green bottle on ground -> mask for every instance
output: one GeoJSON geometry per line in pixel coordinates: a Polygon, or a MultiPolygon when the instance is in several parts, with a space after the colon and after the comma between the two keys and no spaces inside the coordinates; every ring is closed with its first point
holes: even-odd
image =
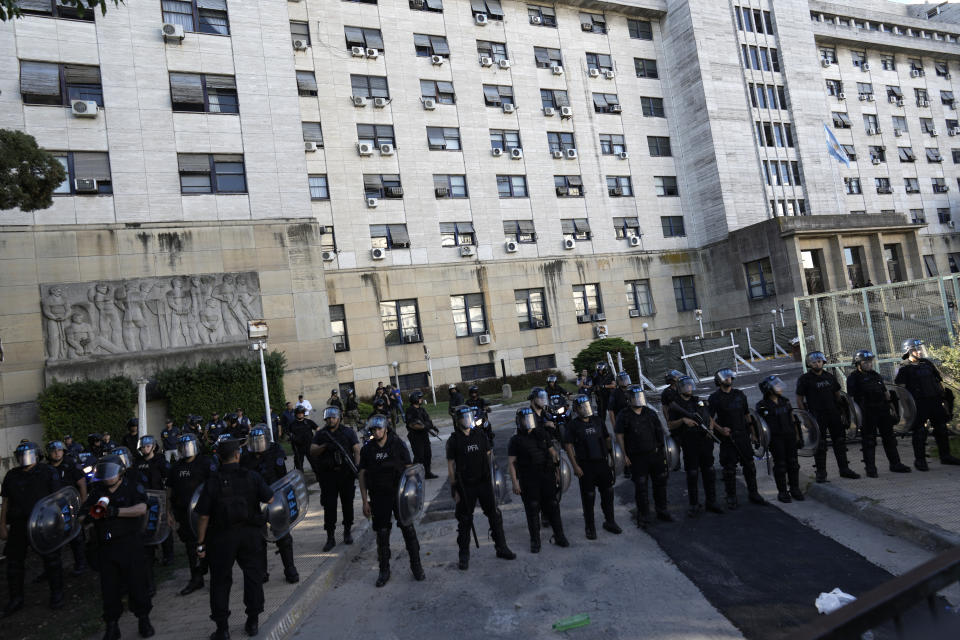
{"type": "Polygon", "coordinates": [[[553,630],[560,631],[565,631],[586,626],[590,624],[590,619],[588,614],[579,614],[574,616],[562,619],[553,624],[553,630]]]}

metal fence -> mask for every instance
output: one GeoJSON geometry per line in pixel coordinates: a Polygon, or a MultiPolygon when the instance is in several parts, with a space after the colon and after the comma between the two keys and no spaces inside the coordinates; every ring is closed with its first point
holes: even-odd
{"type": "Polygon", "coordinates": [[[826,355],[831,366],[849,372],[853,353],[864,348],[875,353],[881,372],[889,376],[901,361],[900,347],[904,339],[918,338],[935,347],[951,344],[957,334],[959,321],[957,303],[960,298],[960,274],[795,298],[795,306],[801,350],[804,362],[807,352],[819,350],[826,355]]]}

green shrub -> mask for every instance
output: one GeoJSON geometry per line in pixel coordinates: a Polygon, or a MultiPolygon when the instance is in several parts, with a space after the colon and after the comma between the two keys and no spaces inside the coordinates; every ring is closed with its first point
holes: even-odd
{"type": "Polygon", "coordinates": [[[125,432],[124,427],[129,418],[135,416],[137,400],[137,388],[133,381],[125,377],[115,377],[103,380],[90,380],[68,383],[53,381],[38,397],[39,416],[43,427],[43,435],[46,440],[62,439],[64,435],[71,434],[78,443],[85,444],[87,434],[94,432],[102,433],[109,432],[117,441],[125,432]]]}
{"type": "MultiPolygon", "coordinates": [[[[189,414],[198,414],[208,419],[215,410],[223,415],[241,407],[252,422],[260,422],[264,406],[259,359],[243,357],[237,359],[214,362],[203,362],[195,366],[185,366],[160,372],[157,377],[157,386],[160,393],[168,401],[168,411],[177,424],[183,423],[189,414]]],[[[271,352],[265,356],[269,392],[272,408],[278,414],[282,412],[285,400],[283,378],[286,361],[285,354],[281,352],[271,352]]]]}
{"type": "Polygon", "coordinates": [[[615,366],[617,362],[617,352],[622,355],[623,367],[630,375],[634,382],[639,381],[637,364],[634,353],[634,344],[620,338],[604,338],[591,343],[576,356],[573,361],[573,368],[578,372],[584,369],[591,373],[595,371],[597,361],[607,362],[606,353],[611,353],[615,366]]]}

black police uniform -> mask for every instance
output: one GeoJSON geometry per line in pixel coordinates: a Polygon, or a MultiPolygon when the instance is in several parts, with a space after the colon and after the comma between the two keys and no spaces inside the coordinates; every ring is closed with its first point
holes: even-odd
{"type": "Polygon", "coordinates": [[[614,509],[613,476],[608,457],[608,451],[611,446],[610,435],[605,424],[596,416],[591,416],[585,419],[575,415],[572,420],[566,424],[565,443],[572,445],[577,464],[584,473],[579,479],[579,487],[586,531],[595,533],[595,503],[596,491],[600,492],[601,509],[606,523],[615,522],[614,509]]]}
{"type": "Polygon", "coordinates": [[[190,581],[183,596],[203,586],[203,576],[207,571],[207,561],[198,559],[196,550],[197,544],[196,534],[190,524],[190,501],[198,486],[206,482],[217,469],[216,462],[209,456],[197,455],[190,462],[186,459],[178,459],[172,465],[167,477],[167,487],[169,491],[172,511],[178,526],[177,533],[185,548],[191,575],[190,581]]]}
{"type": "Polygon", "coordinates": [[[609,391],[608,400],[607,411],[611,413],[614,417],[614,424],[623,408],[628,408],[630,404],[625,388],[618,385],[617,388],[609,391]]]}
{"type": "Polygon", "coordinates": [[[756,410],[770,428],[770,440],[769,447],[773,460],[773,473],[779,493],[785,493],[788,486],[793,497],[802,496],[799,483],[798,440],[798,436],[792,413],[794,408],[786,397],[780,396],[775,401],[769,396],[764,398],[756,404],[756,410]]]}
{"type": "Polygon", "coordinates": [[[353,429],[340,424],[335,430],[327,426],[314,433],[313,444],[326,447],[321,455],[314,457],[313,462],[321,492],[321,501],[324,511],[324,528],[329,536],[334,536],[337,520],[338,499],[343,513],[344,536],[348,536],[354,520],[353,505],[356,487],[356,477],[349,461],[345,459],[344,453],[352,460],[354,447],[359,444],[359,439],[353,429]]]}
{"type": "Polygon", "coordinates": [[[127,447],[130,452],[134,453],[138,450],[138,446],[140,437],[137,433],[132,433],[132,434],[128,432],[122,436],[120,446],[127,447]]]}
{"type": "MultiPolygon", "coordinates": [[[[103,605],[103,620],[109,624],[117,622],[123,611],[122,597],[126,594],[128,607],[139,619],[150,614],[152,606],[148,583],[147,567],[143,559],[142,518],[107,516],[94,522],[94,537],[96,541],[96,566],[99,570],[103,605]]],[[[146,489],[135,477],[124,475],[113,492],[103,483],[93,483],[83,508],[85,512],[103,497],[109,498],[109,506],[118,508],[133,507],[147,502],[146,489]]]]}
{"type": "Polygon", "coordinates": [[[814,455],[815,465],[818,479],[824,479],[826,475],[827,436],[828,432],[836,459],[841,472],[849,469],[846,451],[846,437],[835,395],[841,389],[838,381],[832,372],[824,370],[820,375],[810,370],[800,376],[797,382],[796,394],[803,397],[805,406],[813,415],[819,426],[819,443],[814,455]]]}
{"type": "Polygon", "coordinates": [[[598,371],[593,377],[593,393],[595,397],[597,405],[597,414],[605,424],[606,423],[611,391],[613,390],[606,387],[614,382],[613,374],[606,367],[602,371],[598,371]]]}
{"type": "Polygon", "coordinates": [[[177,450],[178,440],[181,434],[181,430],[173,424],[168,428],[162,429],[160,438],[162,445],[164,456],[170,455],[167,452],[174,452],[177,450]]]}
{"type": "MultiPolygon", "coordinates": [[[[38,463],[28,470],[21,467],[15,467],[8,471],[0,487],[0,494],[7,509],[7,523],[8,536],[5,549],[6,561],[6,574],[11,605],[24,599],[25,558],[29,544],[28,523],[32,511],[38,501],[61,488],[60,472],[45,463],[38,463]]],[[[58,551],[41,556],[50,590],[50,605],[57,608],[63,604],[63,585],[61,555],[58,551]]]]}
{"type": "MultiPolygon", "coordinates": [[[[690,506],[695,508],[699,503],[698,475],[702,477],[706,505],[716,505],[716,493],[713,450],[714,441],[703,427],[682,425],[679,430],[690,506]]],[[[681,395],[673,401],[668,409],[668,421],[673,422],[687,416],[683,412],[700,415],[708,429],[710,428],[705,403],[698,397],[692,394],[688,400],[681,395]]]]}
{"type": "Polygon", "coordinates": [[[449,391],[448,408],[448,412],[451,416],[454,428],[456,428],[456,419],[454,410],[458,406],[465,404],[464,396],[456,389],[450,392],[449,391]]]}
{"type": "MultiPolygon", "coordinates": [[[[79,490],[79,482],[85,479],[85,475],[72,458],[67,458],[66,452],[59,464],[54,464],[52,460],[49,465],[59,473],[61,486],[73,486],[79,490]]],[[[70,546],[74,561],[73,575],[79,575],[87,569],[87,565],[84,546],[85,536],[82,528],[80,534],[71,540],[70,546]]]]}
{"type": "Polygon", "coordinates": [[[335,407],[343,411],[343,405],[339,397],[335,396],[331,396],[329,400],[328,398],[327,405],[330,406],[335,407]]]}
{"type": "MultiPolygon", "coordinates": [[[[164,457],[155,451],[152,457],[148,460],[139,454],[136,456],[135,467],[139,473],[146,489],[150,490],[163,491],[169,471],[169,464],[164,457]]],[[[155,555],[156,545],[147,545],[143,548],[147,565],[147,571],[151,596],[155,592],[155,586],[153,574],[153,566],[155,555]]],[[[168,535],[161,544],[164,564],[169,564],[173,555],[173,537],[168,535]]]]}
{"type": "Polygon", "coordinates": [[[83,451],[82,445],[79,442],[75,441],[66,447],[66,453],[70,455],[74,460],[78,460],[79,456],[83,451]]]}
{"type": "Polygon", "coordinates": [[[475,409],[475,417],[484,419],[482,431],[487,437],[492,447],[495,436],[492,426],[487,418],[489,411],[489,403],[482,397],[478,396],[477,398],[468,398],[466,404],[475,409]]]}
{"type": "Polygon", "coordinates": [[[868,474],[876,474],[875,452],[877,432],[879,432],[884,450],[891,468],[902,466],[893,429],[894,421],[883,378],[877,371],[869,371],[855,370],[846,378],[847,392],[860,408],[862,417],[861,432],[861,445],[864,464],[868,474]]]}
{"type": "Polygon", "coordinates": [[[681,398],[681,395],[674,385],[670,385],[661,392],[661,406],[668,409],[671,404],[681,398]]]}
{"type": "MultiPolygon", "coordinates": [[[[364,474],[364,480],[372,513],[372,526],[377,536],[378,558],[381,570],[389,573],[390,548],[389,543],[392,522],[391,518],[398,518],[397,493],[400,479],[407,465],[412,463],[410,453],[395,432],[388,432],[386,440],[382,447],[374,440],[369,441],[362,447],[359,468],[364,474]]],[[[419,554],[420,547],[413,524],[404,527],[399,525],[410,560],[411,570],[418,579],[422,579],[423,574],[419,554]]]]}
{"type": "MultiPolygon", "coordinates": [[[[242,454],[240,462],[241,468],[256,472],[269,486],[287,474],[286,460],[286,454],[282,447],[276,442],[271,442],[265,452],[257,453],[246,450],[242,454]]],[[[299,575],[295,566],[292,535],[288,533],[275,541],[277,552],[280,555],[287,581],[293,583],[299,581],[299,575]]],[[[266,543],[264,539],[262,546],[264,557],[264,569],[266,572],[266,543]]]]}
{"type": "Polygon", "coordinates": [[[757,484],[757,475],[754,462],[750,428],[748,424],[749,416],[749,404],[746,396],[740,389],[732,388],[727,392],[719,388],[708,397],[708,408],[718,425],[731,431],[729,436],[721,436],[719,458],[723,471],[723,478],[728,506],[735,507],[737,503],[736,473],[738,464],[742,467],[744,479],[751,499],[755,500],[759,495],[757,484]]]}
{"type": "Polygon", "coordinates": [[[423,464],[426,475],[432,475],[431,469],[432,453],[430,442],[430,431],[435,429],[431,418],[422,405],[418,407],[412,404],[406,409],[405,422],[407,429],[407,435],[413,455],[413,463],[423,464]],[[418,423],[422,425],[423,429],[412,429],[409,425],[418,423]]]}
{"type": "Polygon", "coordinates": [[[196,508],[198,514],[210,518],[204,542],[211,575],[210,590],[211,617],[220,629],[226,629],[230,614],[229,601],[234,561],[239,565],[243,573],[243,600],[248,617],[258,616],[264,609],[263,583],[266,572],[265,546],[262,532],[264,520],[260,504],[271,500],[273,493],[260,475],[235,463],[225,464],[205,483],[196,508]]]}
{"type": "Polygon", "coordinates": [[[296,419],[289,424],[289,428],[290,440],[294,455],[294,468],[303,472],[303,467],[304,459],[308,454],[311,441],[318,426],[314,421],[304,417],[303,420],[296,419]]]}
{"type": "Polygon", "coordinates": [[[895,383],[906,387],[915,400],[917,414],[912,426],[912,440],[915,457],[915,462],[919,462],[919,469],[926,465],[926,441],[927,437],[926,424],[928,420],[932,423],[935,440],[941,461],[954,459],[950,454],[949,439],[946,424],[950,417],[943,405],[943,395],[942,376],[934,364],[926,358],[922,358],[916,363],[905,361],[896,374],[895,383]]]}
{"type": "Polygon", "coordinates": [[[455,514],[458,524],[458,533],[457,540],[461,559],[469,558],[470,538],[473,521],[473,515],[477,501],[489,522],[493,539],[499,556],[505,551],[511,554],[507,548],[503,527],[503,520],[493,492],[490,457],[492,448],[486,435],[480,429],[470,429],[466,434],[458,427],[446,442],[446,459],[454,461],[455,477],[451,479],[451,488],[459,496],[455,508],[455,514]]]}
{"type": "Polygon", "coordinates": [[[540,549],[540,514],[541,510],[550,523],[556,539],[563,538],[562,522],[559,507],[559,495],[556,463],[551,456],[549,449],[554,445],[554,441],[540,424],[542,417],[534,413],[538,420],[538,426],[531,431],[519,432],[512,436],[508,444],[508,456],[515,457],[515,467],[521,491],[531,543],[531,550],[540,549]]]}
{"type": "Polygon", "coordinates": [[[667,513],[667,487],[668,471],[665,454],[665,441],[662,424],[659,417],[653,409],[644,406],[639,414],[630,407],[623,408],[617,415],[614,433],[624,435],[624,453],[630,459],[631,477],[634,484],[638,525],[648,520],[650,515],[648,487],[651,483],[656,513],[662,516],[667,513]]]}

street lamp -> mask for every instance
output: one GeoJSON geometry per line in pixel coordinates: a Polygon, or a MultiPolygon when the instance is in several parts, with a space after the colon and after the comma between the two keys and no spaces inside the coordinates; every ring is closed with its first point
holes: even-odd
{"type": "Polygon", "coordinates": [[[774,317],[774,323],[779,313],[782,328],[785,327],[784,312],[782,305],[780,308],[775,308],[770,311],[774,317]]]}
{"type": "Polygon", "coordinates": [[[248,320],[248,338],[251,342],[250,349],[258,352],[259,356],[263,394],[264,398],[265,412],[265,420],[268,426],[268,431],[271,443],[274,441],[273,429],[268,387],[267,375],[265,365],[264,356],[264,352],[267,347],[268,328],[266,320],[248,320]]]}
{"type": "Polygon", "coordinates": [[[641,325],[644,335],[645,347],[647,349],[649,349],[649,343],[648,334],[649,324],[645,322],[641,325]]]}
{"type": "Polygon", "coordinates": [[[703,315],[703,309],[695,309],[694,311],[696,319],[697,319],[699,324],[700,338],[703,339],[704,337],[703,323],[702,319],[703,315]]]}
{"type": "Polygon", "coordinates": [[[392,361],[391,365],[394,371],[395,388],[399,391],[399,383],[398,366],[399,366],[397,361],[392,361]]]}

